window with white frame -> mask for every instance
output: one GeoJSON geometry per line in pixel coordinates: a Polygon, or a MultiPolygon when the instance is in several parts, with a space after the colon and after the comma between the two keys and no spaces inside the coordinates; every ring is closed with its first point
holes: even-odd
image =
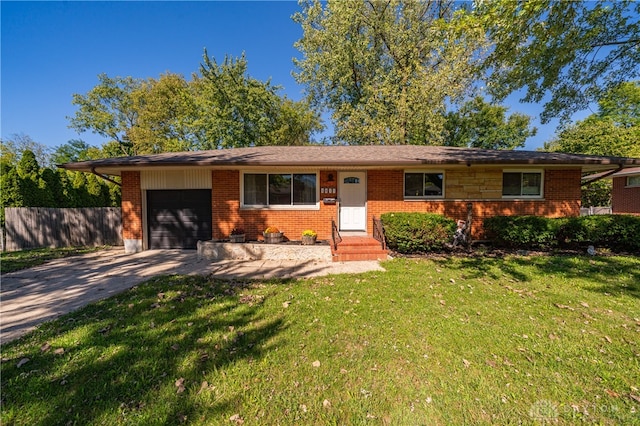
{"type": "Polygon", "coordinates": [[[502,195],[505,197],[523,197],[538,198],[542,197],[542,191],[543,175],[541,171],[503,171],[503,182],[502,195]]]}
{"type": "Polygon", "coordinates": [[[303,206],[316,205],[317,201],[317,174],[310,173],[243,173],[243,206],[303,206]]]}
{"type": "Polygon", "coordinates": [[[404,173],[404,198],[409,199],[442,198],[444,194],[444,172],[422,172],[412,171],[404,173]]]}
{"type": "Polygon", "coordinates": [[[627,179],[627,185],[625,186],[640,186],[640,175],[635,175],[637,176],[628,176],[627,179]]]}

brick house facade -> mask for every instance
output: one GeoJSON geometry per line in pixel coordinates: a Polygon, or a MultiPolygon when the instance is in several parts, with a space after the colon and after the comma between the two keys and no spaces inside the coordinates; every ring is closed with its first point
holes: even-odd
{"type": "Polygon", "coordinates": [[[612,198],[612,210],[614,214],[629,214],[640,215],[640,168],[633,168],[626,171],[620,172],[613,175],[612,198]]]}
{"type": "Polygon", "coordinates": [[[372,235],[373,217],[389,212],[429,212],[441,214],[456,220],[467,218],[467,205],[472,205],[474,239],[483,239],[483,219],[497,215],[536,215],[554,217],[580,215],[581,175],[587,169],[597,171],[629,164],[640,164],[640,160],[605,157],[589,157],[566,154],[517,151],[496,151],[435,147],[399,146],[360,146],[316,147],[260,147],[186,153],[172,153],[117,159],[96,160],[64,165],[71,170],[91,169],[122,176],[123,234],[127,251],[134,252],[149,247],[149,220],[148,191],[169,190],[187,191],[194,188],[210,188],[210,239],[226,240],[233,228],[244,228],[248,240],[260,239],[266,226],[276,226],[291,240],[299,239],[303,229],[314,229],[320,239],[330,239],[332,219],[343,230],[349,217],[344,214],[350,208],[361,217],[354,228],[372,235]],[[346,199],[362,193],[362,204],[352,208],[346,199]],[[418,192],[412,192],[417,181],[418,192]],[[279,200],[273,204],[269,196],[279,200]],[[515,180],[515,194],[511,186],[515,180]]]}

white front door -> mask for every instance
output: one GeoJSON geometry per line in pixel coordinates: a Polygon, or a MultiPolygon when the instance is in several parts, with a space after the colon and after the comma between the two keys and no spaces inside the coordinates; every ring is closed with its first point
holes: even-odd
{"type": "Polygon", "coordinates": [[[339,214],[339,226],[341,231],[366,231],[366,172],[359,172],[340,172],[338,176],[338,193],[340,205],[339,214]]]}

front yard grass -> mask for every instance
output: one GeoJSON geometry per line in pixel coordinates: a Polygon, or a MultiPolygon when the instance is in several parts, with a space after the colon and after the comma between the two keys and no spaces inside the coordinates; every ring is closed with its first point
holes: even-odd
{"type": "Polygon", "coordinates": [[[292,281],[223,281],[192,276],[157,277],[127,292],[48,323],[18,341],[2,345],[2,425],[99,424],[418,424],[439,425],[462,424],[640,424],[640,259],[636,257],[592,257],[512,256],[504,258],[397,259],[383,264],[387,271],[292,281]]]}
{"type": "Polygon", "coordinates": [[[88,253],[104,249],[107,246],[98,246],[96,247],[75,247],[53,248],[44,248],[30,249],[12,252],[2,252],[0,255],[0,273],[3,274],[36,266],[44,263],[49,260],[65,257],[88,253]]]}

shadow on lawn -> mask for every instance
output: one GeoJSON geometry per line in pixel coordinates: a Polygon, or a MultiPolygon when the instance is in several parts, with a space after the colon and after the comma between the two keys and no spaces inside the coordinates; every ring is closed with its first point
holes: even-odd
{"type": "Polygon", "coordinates": [[[285,326],[282,317],[265,318],[262,311],[263,298],[251,294],[240,297],[239,292],[248,286],[242,282],[212,280],[198,276],[157,278],[107,301],[99,302],[44,326],[26,339],[29,351],[4,364],[2,370],[2,408],[16,413],[15,423],[25,423],[20,418],[22,411],[45,409],[46,415],[36,419],[38,425],[63,424],[79,419],[83,422],[131,422],[156,410],[158,416],[149,421],[173,424],[195,420],[203,411],[214,417],[243,397],[226,393],[223,398],[210,398],[205,408],[198,406],[198,396],[204,373],[220,370],[240,360],[256,360],[282,343],[276,339],[285,326]],[[64,355],[55,355],[53,349],[41,353],[40,344],[78,330],[84,336],[66,348],[64,355]],[[30,358],[28,365],[18,368],[16,364],[20,357],[30,358]],[[179,392],[175,381],[182,378],[185,391],[179,392]]]}
{"type": "Polygon", "coordinates": [[[495,280],[505,276],[523,283],[545,275],[561,276],[568,279],[578,279],[593,283],[584,287],[586,290],[613,295],[626,295],[640,299],[640,270],[638,258],[630,256],[599,256],[591,257],[571,255],[536,255],[534,256],[509,256],[508,258],[492,257],[447,258],[435,260],[444,267],[455,269],[464,270],[464,274],[470,278],[480,278],[487,275],[495,280]],[[526,267],[534,267],[535,277],[526,271],[526,267]]]}

